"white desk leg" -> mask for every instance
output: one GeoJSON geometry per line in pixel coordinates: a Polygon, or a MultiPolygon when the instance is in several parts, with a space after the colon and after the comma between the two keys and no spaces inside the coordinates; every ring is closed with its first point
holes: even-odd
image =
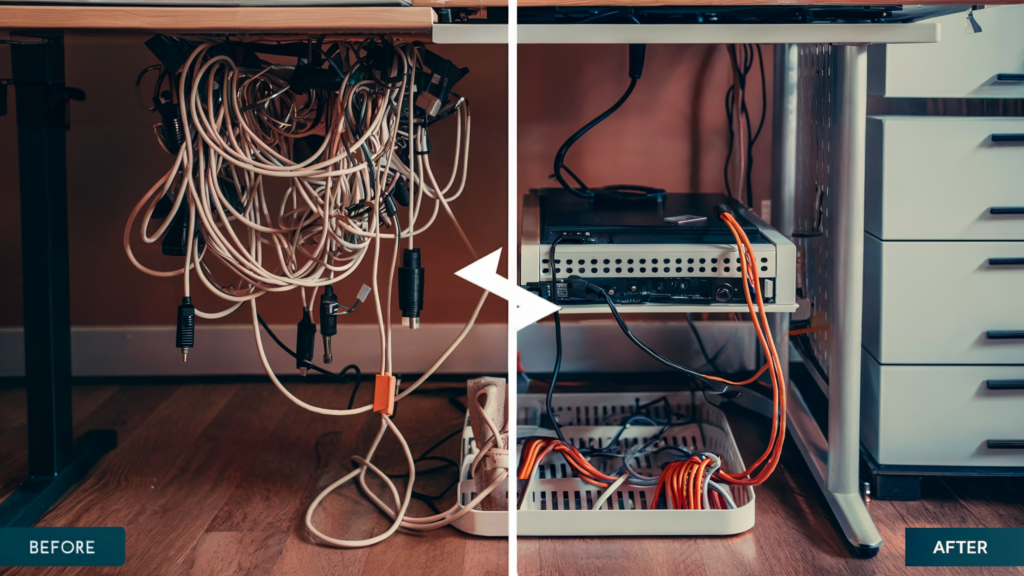
{"type": "MultiPolygon", "coordinates": [[[[829,383],[829,442],[812,416],[797,389],[789,385],[788,420],[790,434],[802,454],[852,547],[865,556],[874,556],[883,543],[859,492],[860,367],[862,295],[867,53],[866,46],[832,46],[832,90],[831,167],[830,192],[833,196],[834,224],[827,241],[832,242],[832,309],[828,315],[832,320],[829,383]]],[[[795,182],[796,146],[787,139],[791,127],[794,142],[796,119],[788,116],[797,106],[796,78],[798,66],[796,45],[776,46],[775,123],[783,127],[783,133],[773,141],[773,164],[782,174],[773,184],[773,224],[779,211],[779,224],[793,226],[793,187],[795,182]]],[[[788,322],[776,321],[776,339],[788,352],[788,322]]]]}
{"type": "MultiPolygon", "coordinates": [[[[799,61],[798,44],[779,44],[774,46],[772,164],[771,209],[771,224],[773,228],[788,238],[792,237],[795,225],[794,212],[797,173],[798,97],[799,61]]],[[[778,313],[769,315],[770,326],[785,378],[789,379],[789,335],[790,313],[778,313]]]]}

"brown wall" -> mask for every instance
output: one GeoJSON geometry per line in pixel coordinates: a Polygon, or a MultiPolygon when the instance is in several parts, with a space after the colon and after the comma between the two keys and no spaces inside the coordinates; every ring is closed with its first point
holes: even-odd
{"type": "MultiPolygon", "coordinates": [[[[71,254],[71,299],[73,325],[171,325],[182,294],[181,278],[159,280],[140,273],[130,265],[122,249],[123,228],[135,203],[168,168],[172,160],[156,143],[151,126],[159,119],[138,106],[134,91],[135,77],[142,68],[156,62],[142,44],[146,37],[72,37],[67,38],[66,57],[67,85],[85,89],[89,100],[72,105],[67,151],[71,254]]],[[[505,246],[507,214],[507,48],[503,46],[439,46],[432,49],[472,71],[456,88],[472,103],[472,141],[467,192],[451,206],[481,256],[505,246]]],[[[472,261],[457,235],[440,215],[437,222],[416,244],[422,248],[428,279],[423,322],[459,322],[468,319],[480,290],[451,274],[472,261]]],[[[20,326],[22,286],[14,96],[11,89],[11,111],[0,119],[0,195],[4,208],[0,213],[0,266],[8,280],[0,285],[0,326],[20,326]]],[[[261,313],[271,323],[297,323],[301,306],[298,291],[260,297],[261,313]]],[[[436,151],[432,163],[439,181],[446,181],[451,168],[454,121],[440,124],[429,133],[436,151]]],[[[132,245],[142,261],[159,270],[180,267],[181,260],[165,257],[138,242],[132,245]]],[[[348,302],[363,282],[369,283],[369,261],[362,270],[337,286],[342,303],[348,302]]],[[[478,321],[505,323],[506,303],[492,296],[478,321]]],[[[201,287],[193,290],[196,306],[209,311],[223,309],[224,303],[201,287]]],[[[345,319],[345,323],[375,323],[375,315],[369,309],[345,319]]],[[[218,322],[230,324],[248,323],[248,314],[241,311],[218,322]]],[[[0,77],[10,77],[9,59],[6,49],[0,59],[0,77]]]]}
{"type": "MultiPolygon", "coordinates": [[[[728,139],[724,99],[732,79],[729,59],[725,46],[679,45],[648,45],[643,75],[629,100],[617,112],[580,139],[568,155],[566,163],[591,186],[628,183],[661,187],[671,192],[724,192],[723,169],[728,139]],[[703,81],[697,81],[703,65],[706,69],[703,81]]],[[[554,155],[565,139],[616,101],[627,87],[627,47],[596,45],[523,45],[518,47],[518,186],[521,196],[531,188],[559,185],[551,176],[554,155]]],[[[771,121],[770,113],[754,150],[753,184],[757,209],[761,198],[769,198],[771,121]]],[[[760,117],[760,86],[756,63],[748,78],[748,104],[754,122],[760,117]]],[[[771,108],[772,47],[763,46],[769,112],[771,108]]]]}

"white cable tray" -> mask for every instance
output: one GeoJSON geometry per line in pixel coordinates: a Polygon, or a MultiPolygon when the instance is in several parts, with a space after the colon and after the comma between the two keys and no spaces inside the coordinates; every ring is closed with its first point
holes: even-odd
{"type": "MultiPolygon", "coordinates": [[[[497,537],[507,537],[509,533],[509,520],[508,511],[485,511],[477,509],[472,509],[462,517],[452,522],[452,526],[464,532],[478,536],[497,537]]],[[[459,492],[459,503],[464,506],[476,496],[476,485],[471,473],[472,463],[478,451],[474,439],[474,434],[469,422],[468,410],[462,437],[462,464],[458,488],[459,492]]],[[[508,478],[497,489],[505,492],[507,501],[508,491],[508,478]]]]}
{"type": "MultiPolygon", "coordinates": [[[[653,488],[624,485],[597,511],[592,507],[604,491],[579,479],[560,455],[551,454],[542,461],[517,513],[517,533],[521,536],[646,536],[731,535],[749,530],[754,524],[754,493],[751,487],[727,486],[738,508],[731,510],[654,510],[653,488]],[[586,512],[601,512],[598,520],[586,512]]],[[[688,416],[696,414],[695,423],[670,427],[662,437],[671,445],[681,446],[693,451],[709,451],[720,456],[726,471],[736,474],[745,468],[724,414],[704,400],[703,395],[689,392],[667,393],[624,393],[558,394],[553,397],[553,406],[567,441],[578,447],[601,447],[607,445],[635,410],[635,406],[667,397],[674,413],[688,416]]],[[[553,430],[540,427],[540,416],[546,413],[544,394],[518,395],[519,422],[517,438],[532,436],[554,436],[553,430]]],[[[625,448],[646,440],[661,430],[660,426],[636,426],[625,429],[620,438],[620,447],[625,448]]],[[[621,464],[621,459],[596,459],[591,462],[600,470],[609,473],[621,464]]],[[[644,473],[654,476],[659,471],[649,457],[637,458],[636,466],[644,473]]],[[[654,418],[667,418],[672,414],[658,404],[647,410],[654,418]]],[[[520,481],[520,489],[525,489],[525,481],[520,481]]]]}

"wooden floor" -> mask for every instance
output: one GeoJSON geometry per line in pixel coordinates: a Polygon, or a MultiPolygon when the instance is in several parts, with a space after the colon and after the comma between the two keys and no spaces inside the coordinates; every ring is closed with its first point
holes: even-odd
{"type": "MultiPolygon", "coordinates": [[[[120,445],[94,468],[85,481],[41,519],[39,526],[124,526],[127,533],[127,563],[121,568],[2,569],[0,574],[85,574],[408,575],[505,575],[508,571],[508,540],[471,537],[451,527],[421,534],[399,533],[370,549],[344,550],[313,545],[302,520],[307,506],[319,491],[351,469],[350,456],[365,453],[380,421],[372,414],[344,418],[319,416],[292,405],[271,384],[165,385],[75,386],[74,413],[76,434],[96,428],[117,429],[120,445]]],[[[399,404],[395,420],[416,455],[462,425],[464,414],[448,402],[448,390],[417,394],[399,404]]],[[[313,520],[327,534],[352,539],[368,538],[385,530],[391,523],[351,485],[327,498],[313,520]]],[[[0,499],[15,489],[26,473],[25,393],[20,389],[0,389],[0,499]]],[[[345,407],[352,385],[303,384],[289,387],[302,399],[319,406],[345,407]]],[[[381,450],[394,456],[378,460],[386,472],[405,473],[398,442],[388,435],[381,450]]],[[[417,492],[435,494],[454,480],[455,474],[447,472],[416,479],[417,492]]],[[[457,459],[458,436],[436,453],[457,459]]],[[[421,517],[432,513],[422,502],[413,501],[409,513],[421,517]]],[[[364,385],[356,405],[370,402],[372,385],[364,385]]],[[[454,489],[437,505],[448,508],[455,500],[454,489]]]]}
{"type": "MultiPolygon", "coordinates": [[[[777,574],[1021,574],[1024,568],[907,568],[904,564],[904,527],[1024,527],[1024,480],[938,480],[924,483],[925,498],[917,502],[871,501],[868,508],[885,543],[875,559],[853,558],[809,470],[792,441],[787,441],[779,467],[765,484],[756,489],[756,525],[747,533],[732,537],[621,539],[617,538],[518,538],[518,566],[520,576],[587,576],[620,575],[652,576],[696,574],[724,575],[777,574]]],[[[751,463],[765,448],[769,421],[735,408],[726,411],[745,461],[751,463]]]]}

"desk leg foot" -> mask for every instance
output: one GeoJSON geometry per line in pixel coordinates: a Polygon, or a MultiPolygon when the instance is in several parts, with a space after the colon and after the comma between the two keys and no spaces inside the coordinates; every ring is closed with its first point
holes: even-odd
{"type": "Polygon", "coordinates": [[[113,430],[93,430],[86,433],[79,439],[72,460],[54,476],[31,477],[22,483],[19,488],[0,504],[0,527],[31,527],[59,500],[76,484],[85,477],[89,470],[108,452],[117,446],[117,433],[113,430]]]}

